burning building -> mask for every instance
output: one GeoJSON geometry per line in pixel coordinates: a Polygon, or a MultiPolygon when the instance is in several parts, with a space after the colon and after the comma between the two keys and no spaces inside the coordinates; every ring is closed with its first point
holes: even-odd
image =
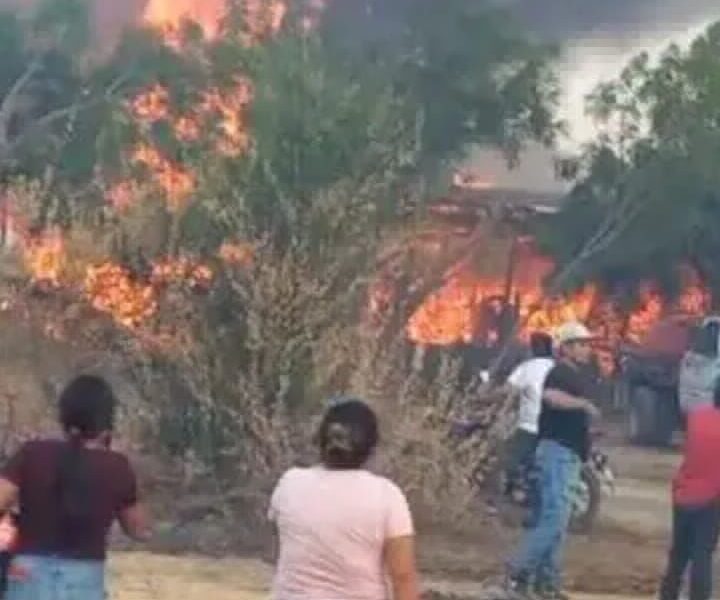
{"type": "Polygon", "coordinates": [[[521,190],[504,190],[485,185],[467,185],[466,180],[458,180],[451,193],[430,207],[436,238],[424,248],[425,256],[446,252],[458,238],[467,240],[466,251],[443,272],[437,285],[424,297],[412,313],[406,327],[407,338],[424,354],[435,349],[451,349],[472,354],[475,362],[487,363],[510,336],[521,342],[533,331],[553,332],[556,327],[568,320],[586,321],[602,341],[601,359],[606,370],[611,369],[614,348],[623,341],[637,341],[659,320],[669,314],[703,315],[710,309],[710,294],[694,271],[688,268],[683,271],[684,287],[676,297],[668,298],[653,281],[640,283],[633,302],[629,304],[617,291],[590,283],[578,290],[552,295],[547,292],[549,279],[556,269],[553,261],[540,253],[533,239],[527,235],[529,221],[555,214],[561,207],[561,197],[521,190]]]}

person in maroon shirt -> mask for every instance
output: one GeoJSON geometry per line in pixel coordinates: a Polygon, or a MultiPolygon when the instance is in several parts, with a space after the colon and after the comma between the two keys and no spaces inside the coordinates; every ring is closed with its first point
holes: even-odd
{"type": "Polygon", "coordinates": [[[61,394],[59,402],[60,420],[65,437],[28,442],[13,456],[0,476],[0,512],[19,505],[18,529],[7,592],[6,600],[101,600],[105,597],[104,570],[108,531],[117,519],[129,537],[145,540],[149,533],[148,519],[138,499],[136,477],[126,457],[110,449],[116,401],[111,387],[101,378],[84,375],[73,380],[61,394]]]}
{"type": "Polygon", "coordinates": [[[720,386],[716,385],[713,405],[699,407],[690,411],[687,417],[686,439],[683,460],[673,482],[673,534],[667,569],[660,590],[660,600],[678,600],[686,570],[690,567],[690,600],[709,600],[712,590],[712,562],[720,531],[720,416],[720,386]]]}

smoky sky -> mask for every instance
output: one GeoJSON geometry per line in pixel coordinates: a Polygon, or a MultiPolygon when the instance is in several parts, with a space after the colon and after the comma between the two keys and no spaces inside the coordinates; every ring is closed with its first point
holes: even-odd
{"type": "Polygon", "coordinates": [[[720,15],[720,4],[715,0],[497,0],[518,15],[528,28],[559,41],[602,35],[622,37],[636,34],[667,30],[675,31],[682,27],[707,18],[713,18],[720,15]]]}
{"type": "MultiPolygon", "coordinates": [[[[594,124],[585,111],[585,98],[600,82],[615,78],[634,55],[644,51],[656,56],[672,43],[686,45],[712,21],[720,19],[720,2],[716,0],[494,0],[512,11],[527,29],[541,37],[559,43],[561,56],[556,66],[562,90],[558,115],[568,123],[570,135],[557,143],[561,154],[574,153],[597,133],[594,124]]],[[[555,179],[553,160],[557,152],[532,146],[525,154],[518,169],[509,170],[497,153],[479,149],[471,154],[467,165],[481,177],[495,182],[500,187],[517,187],[561,193],[566,187],[555,179]]]]}
{"type": "MultiPolygon", "coordinates": [[[[526,28],[537,36],[557,43],[561,50],[561,57],[557,65],[563,95],[560,112],[575,133],[575,139],[569,146],[589,139],[593,130],[584,115],[584,97],[599,82],[616,76],[631,57],[641,51],[658,52],[672,42],[686,43],[712,20],[720,20],[720,0],[466,0],[471,3],[489,1],[508,8],[526,28]]],[[[528,154],[524,165],[518,171],[506,172],[497,156],[481,152],[473,152],[471,160],[473,167],[508,186],[556,188],[548,152],[535,148],[528,154]]],[[[117,38],[125,26],[138,20],[148,0],[90,0],[97,37],[105,43],[117,38]]],[[[356,35],[362,35],[363,7],[372,4],[377,8],[375,18],[366,23],[373,30],[395,31],[393,5],[411,4],[417,0],[327,0],[329,9],[340,4],[358,7],[356,35]]],[[[30,8],[42,0],[0,0],[0,9],[30,8]]]]}

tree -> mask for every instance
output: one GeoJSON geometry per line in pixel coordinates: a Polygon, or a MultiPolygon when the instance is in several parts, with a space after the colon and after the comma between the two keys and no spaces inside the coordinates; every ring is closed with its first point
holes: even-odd
{"type": "MultiPolygon", "coordinates": [[[[90,37],[87,8],[83,0],[46,0],[30,17],[7,11],[0,14],[0,47],[3,53],[3,63],[0,72],[0,165],[4,177],[19,170],[29,173],[39,173],[56,155],[58,149],[71,134],[72,127],[83,108],[98,101],[89,85],[87,53],[90,37]]],[[[113,90],[102,90],[109,93],[113,90]]]]}
{"type": "MultiPolygon", "coordinates": [[[[471,143],[499,144],[512,156],[527,139],[551,140],[557,128],[552,116],[555,86],[547,74],[544,49],[525,41],[500,14],[452,0],[439,7],[434,2],[381,4],[376,9],[394,8],[393,23],[402,34],[367,38],[350,35],[350,5],[332,4],[317,30],[306,31],[302,13],[291,14],[280,34],[260,44],[247,44],[232,21],[217,39],[205,40],[189,25],[181,37],[181,50],[173,59],[155,58],[143,62],[153,72],[143,93],[154,93],[161,109],[144,119],[123,107],[111,122],[112,137],[127,141],[114,160],[101,164],[104,171],[121,180],[130,175],[153,183],[153,169],[126,159],[137,144],[152,147],[174,166],[192,174],[192,190],[182,202],[167,205],[172,235],[164,251],[210,262],[217,276],[207,297],[181,293],[182,302],[167,304],[157,317],[184,341],[171,345],[178,351],[161,358],[168,377],[156,378],[157,369],[139,369],[152,398],[164,380],[173,379],[188,400],[183,411],[174,404],[164,413],[179,447],[199,449],[211,461],[223,455],[227,438],[255,439],[282,412],[304,410],[329,390],[347,388],[364,342],[358,328],[381,244],[420,215],[428,192],[471,143]],[[241,264],[225,264],[215,257],[225,241],[249,247],[251,258],[241,264]],[[236,148],[224,147],[228,108],[240,134],[236,148]],[[188,136],[187,117],[200,124],[188,136]],[[236,103],[250,88],[251,101],[236,103]]],[[[352,31],[375,31],[358,21],[352,31]]],[[[160,199],[166,191],[158,188],[150,194],[160,199]]]]}
{"type": "Polygon", "coordinates": [[[439,3],[428,0],[411,1],[407,0],[339,0],[328,5],[329,14],[321,34],[359,61],[365,62],[385,71],[394,82],[396,92],[411,99],[421,119],[421,144],[428,161],[442,162],[463,156],[472,143],[502,148],[512,160],[526,141],[533,139],[550,144],[560,126],[553,115],[558,92],[557,81],[548,61],[554,56],[554,48],[533,41],[512,20],[507,13],[495,8],[492,3],[455,0],[439,3]]]}
{"type": "Polygon", "coordinates": [[[720,208],[720,184],[716,162],[720,145],[720,54],[720,24],[715,24],[696,40],[686,52],[672,45],[654,65],[646,55],[637,56],[617,80],[600,86],[589,100],[589,108],[604,128],[581,158],[576,183],[561,214],[540,230],[544,247],[562,263],[568,261],[591,233],[598,220],[613,210],[623,214],[622,231],[610,245],[578,274],[580,279],[601,281],[612,287],[620,284],[631,288],[645,278],[655,279],[671,291],[679,287],[680,267],[689,264],[698,270],[716,294],[720,291],[720,274],[714,258],[720,247],[720,236],[715,225],[720,208]]]}

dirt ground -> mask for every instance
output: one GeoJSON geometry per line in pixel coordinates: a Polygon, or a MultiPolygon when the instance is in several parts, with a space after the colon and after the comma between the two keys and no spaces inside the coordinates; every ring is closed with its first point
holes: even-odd
{"type": "MultiPolygon", "coordinates": [[[[568,551],[568,586],[581,594],[602,595],[605,599],[652,596],[665,558],[670,511],[668,483],[678,460],[677,453],[642,450],[607,441],[608,447],[618,478],[616,495],[605,504],[600,523],[591,535],[572,538],[568,551]]],[[[253,600],[266,597],[271,573],[269,566],[257,559],[225,558],[221,559],[126,552],[113,554],[111,562],[110,598],[114,600],[168,600],[178,598],[186,600],[253,600]]],[[[420,560],[426,587],[436,592],[439,597],[471,598],[480,596],[481,582],[500,573],[504,559],[514,544],[515,532],[496,522],[488,521],[471,534],[449,536],[442,532],[426,533],[420,540],[420,560]]]]}

